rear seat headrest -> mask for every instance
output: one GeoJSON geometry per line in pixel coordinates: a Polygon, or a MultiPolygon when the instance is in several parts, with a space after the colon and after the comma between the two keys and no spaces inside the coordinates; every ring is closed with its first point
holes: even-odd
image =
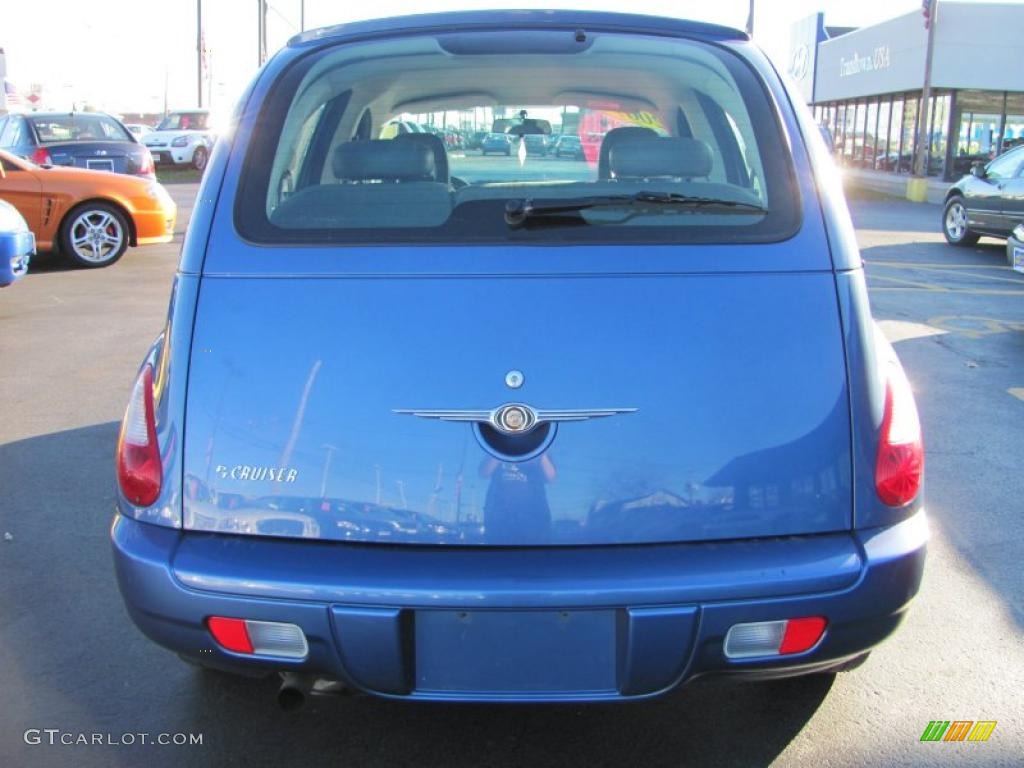
{"type": "Polygon", "coordinates": [[[639,178],[685,178],[706,177],[711,173],[713,162],[711,149],[705,142],[696,139],[677,137],[646,137],[642,138],[631,138],[615,144],[609,152],[609,167],[612,177],[620,179],[639,178]]]}
{"type": "Polygon", "coordinates": [[[336,179],[348,181],[434,181],[436,171],[434,153],[427,147],[419,143],[388,140],[353,141],[340,145],[334,151],[332,168],[336,179]]]}
{"type": "Polygon", "coordinates": [[[449,168],[447,151],[444,142],[439,136],[431,133],[405,133],[396,135],[393,140],[417,143],[428,148],[434,154],[435,174],[435,180],[442,183],[449,183],[449,168]]]}
{"type": "Polygon", "coordinates": [[[619,143],[639,138],[654,138],[659,135],[652,129],[642,126],[621,126],[610,130],[605,135],[600,146],[598,162],[598,178],[603,180],[611,178],[609,163],[610,150],[619,143]]]}

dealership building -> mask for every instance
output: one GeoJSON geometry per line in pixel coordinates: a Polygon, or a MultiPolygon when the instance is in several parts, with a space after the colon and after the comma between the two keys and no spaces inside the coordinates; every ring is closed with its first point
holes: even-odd
{"type": "MultiPolygon", "coordinates": [[[[828,29],[821,12],[793,25],[789,69],[819,123],[832,134],[836,158],[844,165],[903,174],[911,172],[918,133],[928,34],[921,10],[871,26],[855,29],[828,29]]],[[[920,134],[927,145],[929,175],[952,179],[968,171],[972,162],[989,158],[1024,141],[1024,4],[939,2],[935,16],[930,105],[927,129],[920,134]]]]}

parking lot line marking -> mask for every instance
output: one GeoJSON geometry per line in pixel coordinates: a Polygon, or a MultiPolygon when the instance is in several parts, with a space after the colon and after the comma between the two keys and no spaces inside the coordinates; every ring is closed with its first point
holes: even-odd
{"type": "Polygon", "coordinates": [[[1023,401],[1024,401],[1024,387],[1018,387],[1016,388],[1009,388],[1007,391],[1009,394],[1023,401]]]}
{"type": "Polygon", "coordinates": [[[944,292],[950,290],[946,288],[933,283],[909,280],[904,278],[899,278],[886,275],[869,275],[869,279],[885,280],[911,286],[921,290],[940,292],[944,292]]]}
{"type": "Polygon", "coordinates": [[[1000,264],[959,264],[904,262],[897,261],[871,260],[866,259],[865,263],[870,266],[879,266],[903,268],[915,267],[945,269],[962,269],[966,268],[971,269],[982,268],[995,269],[1005,271],[1012,271],[1008,265],[1000,264]]]}
{"type": "MultiPolygon", "coordinates": [[[[1013,283],[1018,285],[1022,283],[1021,278],[982,275],[962,272],[958,272],[957,277],[973,277],[980,280],[1007,282],[1013,283]]],[[[920,269],[924,271],[935,272],[945,271],[943,269],[936,267],[914,265],[914,268],[920,269]]]]}
{"type": "Polygon", "coordinates": [[[1024,322],[1016,322],[1012,320],[995,318],[977,315],[945,315],[928,318],[927,322],[930,326],[940,328],[947,331],[974,338],[978,338],[988,335],[1024,331],[1024,322]]]}
{"type": "MultiPolygon", "coordinates": [[[[872,287],[869,283],[869,291],[880,292],[940,292],[952,294],[986,296],[1024,296],[1024,290],[992,289],[939,289],[927,287],[893,286],[884,286],[872,287]]],[[[884,279],[880,276],[874,276],[878,279],[884,279]]]]}

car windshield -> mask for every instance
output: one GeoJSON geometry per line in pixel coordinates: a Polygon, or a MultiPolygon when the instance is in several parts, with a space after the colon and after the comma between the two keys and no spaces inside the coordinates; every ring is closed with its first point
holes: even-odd
{"type": "Polygon", "coordinates": [[[204,113],[170,113],[159,124],[157,130],[206,130],[208,126],[208,114],[204,113]]]}
{"type": "Polygon", "coordinates": [[[129,132],[114,119],[106,115],[82,113],[50,117],[34,117],[30,118],[40,142],[46,144],[72,142],[105,141],[133,141],[129,132]]]}
{"type": "MultiPolygon", "coordinates": [[[[515,37],[505,37],[502,55],[465,51],[447,38],[417,37],[328,48],[292,67],[266,103],[248,152],[235,214],[239,229],[256,242],[451,242],[512,240],[702,242],[767,241],[792,236],[799,223],[799,196],[778,120],[754,71],[737,55],[703,42],[608,34],[597,36],[576,55],[554,56],[515,50],[515,37]],[[544,213],[526,226],[509,226],[504,212],[510,206],[544,213]],[[552,201],[573,200],[573,211],[550,215],[552,201]],[[422,134],[404,127],[423,126],[422,134]]],[[[536,39],[565,33],[531,33],[536,39]]]]}

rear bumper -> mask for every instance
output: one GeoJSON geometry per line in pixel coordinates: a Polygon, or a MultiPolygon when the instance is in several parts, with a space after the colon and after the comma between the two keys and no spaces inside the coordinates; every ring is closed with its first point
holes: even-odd
{"type": "Polygon", "coordinates": [[[36,251],[36,243],[32,232],[26,231],[22,232],[0,233],[0,288],[11,284],[26,274],[31,257],[36,251]]]}
{"type": "Polygon", "coordinates": [[[1024,272],[1024,242],[1011,235],[1007,240],[1007,257],[1008,265],[1015,270],[1024,272]]]}
{"type": "Polygon", "coordinates": [[[165,146],[149,148],[154,160],[154,163],[158,165],[173,165],[188,164],[192,162],[194,151],[194,146],[179,147],[173,147],[165,146]]]}
{"type": "Polygon", "coordinates": [[[923,511],[896,525],[847,534],[711,544],[553,549],[418,548],[284,540],[183,532],[117,516],[111,529],[117,575],[129,613],[141,630],[159,644],[207,663],[249,671],[291,671],[338,680],[382,696],[442,700],[571,701],[640,698],[659,694],[695,677],[712,674],[775,677],[827,669],[876,645],[897,627],[920,584],[928,533],[923,511]],[[805,653],[782,657],[730,660],[723,655],[723,639],[732,624],[823,614],[829,623],[821,643],[805,653]],[[222,650],[209,636],[203,621],[213,615],[295,623],[306,633],[310,654],[303,660],[245,656],[222,650]]]}

